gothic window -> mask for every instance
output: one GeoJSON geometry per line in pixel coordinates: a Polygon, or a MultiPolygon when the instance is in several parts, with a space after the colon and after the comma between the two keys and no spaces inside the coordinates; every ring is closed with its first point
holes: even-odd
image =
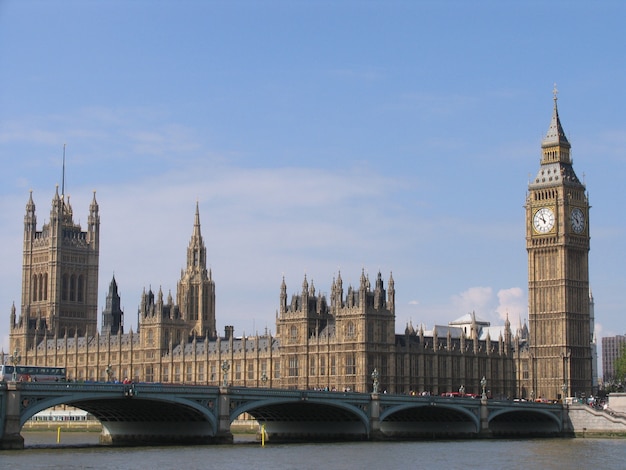
{"type": "Polygon", "coordinates": [[[187,312],[189,320],[198,320],[198,311],[199,305],[198,301],[199,291],[197,285],[192,285],[190,289],[190,299],[189,312],[187,312]]]}
{"type": "Polygon", "coordinates": [[[254,364],[251,360],[248,364],[248,369],[247,376],[248,380],[253,380],[254,378],[254,364]]]}
{"type": "Polygon", "coordinates": [[[37,300],[44,300],[43,291],[44,290],[43,275],[40,274],[38,277],[38,296],[37,300]]]}
{"type": "Polygon", "coordinates": [[[237,380],[241,380],[242,369],[241,365],[241,361],[236,361],[235,366],[235,379],[237,380]]]}
{"type": "Polygon", "coordinates": [[[345,358],[346,375],[355,375],[356,373],[356,369],[355,358],[354,354],[348,354],[345,358]]]}
{"type": "Polygon", "coordinates": [[[43,276],[43,300],[47,300],[48,275],[46,272],[43,276]]]}
{"type": "Polygon", "coordinates": [[[83,302],[84,300],[84,279],[82,275],[78,275],[77,288],[77,301],[79,302],[83,302]]]}
{"type": "Polygon", "coordinates": [[[32,293],[33,301],[38,301],[38,277],[37,275],[33,275],[32,280],[32,293]]]}
{"type": "Polygon", "coordinates": [[[186,367],[186,379],[187,383],[192,383],[193,381],[193,368],[192,364],[187,364],[186,367]]]}
{"type": "Polygon", "coordinates": [[[336,359],[333,355],[330,359],[330,375],[336,375],[336,359]]]}
{"type": "Polygon", "coordinates": [[[63,274],[62,279],[62,298],[63,302],[68,300],[69,290],[69,277],[67,274],[63,274]]]}
{"type": "Polygon", "coordinates": [[[203,304],[202,319],[204,320],[208,320],[209,298],[209,290],[205,288],[202,292],[202,306],[203,304]]]}
{"type": "Polygon", "coordinates": [[[163,369],[163,381],[165,382],[169,382],[169,368],[168,366],[164,366],[163,369]]]}
{"type": "Polygon", "coordinates": [[[349,321],[346,327],[346,334],[347,338],[354,338],[355,334],[355,326],[353,322],[351,321],[349,321]]]}
{"type": "Polygon", "coordinates": [[[199,364],[198,367],[198,380],[199,382],[203,382],[204,380],[204,364],[199,364]]]}
{"type": "Polygon", "coordinates": [[[310,358],[310,371],[309,375],[311,376],[315,376],[316,375],[315,364],[315,358],[314,356],[310,358]]]}
{"type": "Polygon", "coordinates": [[[326,358],[322,356],[321,358],[320,356],[320,375],[322,375],[322,376],[326,375],[326,358]]]}
{"type": "Polygon", "coordinates": [[[70,276],[69,285],[69,291],[70,289],[69,296],[69,300],[71,301],[75,301],[76,299],[76,278],[75,274],[70,276]]]}
{"type": "Polygon", "coordinates": [[[152,366],[149,365],[145,367],[145,380],[148,382],[154,382],[154,370],[152,366]]]}
{"type": "Polygon", "coordinates": [[[294,324],[294,326],[291,326],[290,332],[290,336],[292,340],[297,340],[298,334],[297,328],[294,324]]]}
{"type": "Polygon", "coordinates": [[[154,340],[154,334],[152,330],[148,330],[147,333],[147,345],[149,346],[153,346],[154,340]]]}
{"type": "Polygon", "coordinates": [[[298,376],[298,357],[296,356],[290,356],[289,359],[289,376],[293,377],[298,376]]]}
{"type": "Polygon", "coordinates": [[[276,361],[274,365],[274,378],[279,379],[280,377],[280,361],[276,361]]]}

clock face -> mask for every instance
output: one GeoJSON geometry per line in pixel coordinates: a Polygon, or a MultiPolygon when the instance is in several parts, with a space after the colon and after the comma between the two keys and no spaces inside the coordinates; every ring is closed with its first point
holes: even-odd
{"type": "Polygon", "coordinates": [[[547,208],[540,208],[535,214],[533,218],[533,225],[536,231],[543,234],[551,231],[554,226],[555,220],[554,214],[551,209],[547,208]]]}
{"type": "Polygon", "coordinates": [[[585,218],[584,214],[582,210],[578,208],[574,208],[571,213],[570,217],[572,230],[576,233],[582,233],[585,227],[585,218]]]}

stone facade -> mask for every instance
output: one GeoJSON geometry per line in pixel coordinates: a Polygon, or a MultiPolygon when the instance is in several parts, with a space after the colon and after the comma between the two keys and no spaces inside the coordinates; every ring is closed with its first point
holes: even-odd
{"type": "Polygon", "coordinates": [[[49,223],[44,224],[41,231],[37,231],[37,222],[32,192],[26,206],[24,225],[21,313],[17,322],[14,305],[11,310],[11,324],[10,337],[12,349],[29,350],[35,347],[44,336],[63,335],[87,337],[95,335],[97,331],[97,297],[99,254],[99,208],[94,194],[89,210],[87,231],[83,231],[80,225],[74,223],[70,199],[58,194],[58,186],[52,201],[49,223]]]}
{"type": "Polygon", "coordinates": [[[554,397],[564,393],[592,395],[593,378],[592,353],[594,349],[589,281],[588,253],[590,248],[589,213],[590,207],[585,186],[575,175],[570,154],[571,146],[566,137],[559,119],[555,89],[553,116],[548,132],[542,143],[542,155],[540,168],[534,180],[530,182],[526,202],[526,243],[528,254],[529,291],[530,359],[529,381],[527,386],[539,396],[554,397]]]}

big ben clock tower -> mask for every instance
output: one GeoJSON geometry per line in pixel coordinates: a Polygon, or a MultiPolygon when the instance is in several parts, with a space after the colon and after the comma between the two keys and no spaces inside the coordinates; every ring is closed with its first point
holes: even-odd
{"type": "Polygon", "coordinates": [[[528,286],[530,341],[529,389],[531,395],[548,399],[592,393],[592,358],[591,351],[592,333],[590,329],[588,253],[590,246],[589,223],[589,205],[585,186],[575,174],[570,153],[571,146],[566,137],[560,122],[557,106],[557,92],[555,87],[553,115],[547,134],[542,143],[542,153],[539,171],[534,179],[529,184],[526,202],[526,243],[528,255],[528,286]]]}

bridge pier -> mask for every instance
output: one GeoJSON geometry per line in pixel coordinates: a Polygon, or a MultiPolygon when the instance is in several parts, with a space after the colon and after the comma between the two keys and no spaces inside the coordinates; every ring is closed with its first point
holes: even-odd
{"type": "Polygon", "coordinates": [[[217,432],[215,436],[215,443],[227,444],[233,442],[233,435],[230,427],[231,423],[230,416],[230,396],[229,389],[226,385],[219,388],[218,407],[218,425],[217,432]]]}
{"type": "Polygon", "coordinates": [[[489,427],[489,414],[488,401],[486,397],[482,397],[480,403],[480,410],[479,414],[480,420],[480,426],[479,433],[480,437],[490,437],[492,433],[489,427]]]}
{"type": "Polygon", "coordinates": [[[17,382],[6,383],[6,389],[0,401],[0,409],[4,407],[4,416],[3,425],[2,433],[0,437],[0,450],[24,449],[24,439],[20,433],[21,428],[20,419],[20,392],[17,382]]]}
{"type": "Polygon", "coordinates": [[[369,440],[374,441],[384,440],[385,436],[381,430],[380,417],[380,401],[378,393],[372,393],[370,396],[371,399],[370,404],[370,421],[369,440]]]}

